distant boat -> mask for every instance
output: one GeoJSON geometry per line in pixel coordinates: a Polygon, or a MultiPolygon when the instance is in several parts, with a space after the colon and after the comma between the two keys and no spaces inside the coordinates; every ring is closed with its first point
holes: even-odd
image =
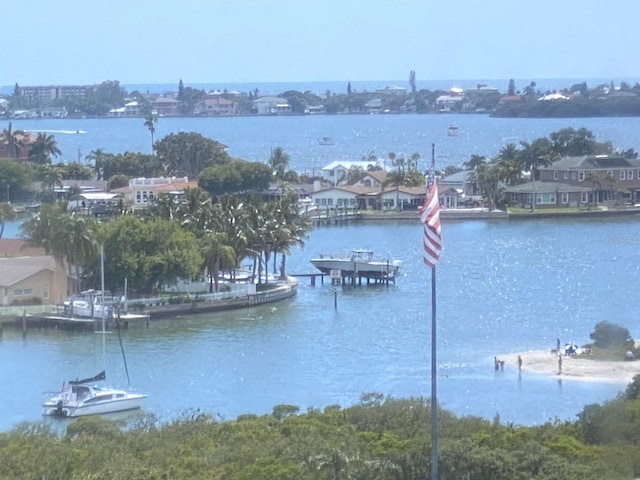
{"type": "Polygon", "coordinates": [[[317,139],[319,145],[334,145],[335,143],[331,137],[327,137],[325,136],[323,137],[319,137],[318,140],[317,139]]]}
{"type": "Polygon", "coordinates": [[[458,136],[458,126],[454,125],[452,125],[448,127],[447,134],[449,136],[458,136]]]}

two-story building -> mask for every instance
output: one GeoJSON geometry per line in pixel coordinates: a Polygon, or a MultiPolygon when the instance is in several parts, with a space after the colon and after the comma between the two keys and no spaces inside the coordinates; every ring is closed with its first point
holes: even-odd
{"type": "Polygon", "coordinates": [[[129,186],[114,189],[110,192],[114,194],[121,194],[124,198],[125,203],[135,209],[147,208],[150,202],[161,193],[177,196],[183,195],[185,190],[198,187],[198,181],[189,181],[187,177],[159,177],[157,178],[134,178],[129,181],[129,186]]]}
{"type": "Polygon", "coordinates": [[[261,115],[270,115],[287,114],[292,112],[292,107],[285,98],[274,96],[264,96],[253,100],[253,107],[256,114],[261,115]]]}
{"type": "Polygon", "coordinates": [[[157,115],[166,117],[175,116],[179,115],[179,106],[180,102],[174,98],[170,97],[159,97],[152,101],[152,109],[157,115]]]}
{"type": "Polygon", "coordinates": [[[576,157],[566,157],[554,162],[551,166],[539,168],[539,181],[544,182],[563,183],[568,185],[582,187],[588,191],[586,196],[589,203],[596,204],[623,205],[627,203],[640,203],[640,161],[633,159],[628,159],[618,155],[588,155],[576,157]]]}
{"type": "Polygon", "coordinates": [[[215,96],[211,96],[197,103],[194,109],[194,114],[201,116],[235,115],[237,112],[237,104],[235,101],[229,100],[223,97],[217,95],[215,96]]]}

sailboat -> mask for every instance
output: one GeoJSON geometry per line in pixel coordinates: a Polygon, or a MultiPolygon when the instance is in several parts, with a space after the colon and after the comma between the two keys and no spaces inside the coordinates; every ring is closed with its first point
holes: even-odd
{"type": "MultiPolygon", "coordinates": [[[[71,417],[118,412],[141,408],[146,395],[108,387],[99,386],[98,383],[106,380],[105,370],[92,377],[79,380],[78,379],[63,383],[62,389],[58,392],[44,393],[47,397],[43,404],[44,414],[52,416],[71,417]]],[[[102,334],[103,352],[103,357],[107,356],[105,350],[106,321],[105,309],[102,313],[102,330],[98,333],[102,334]]],[[[101,251],[102,295],[104,296],[104,247],[101,251]]],[[[104,298],[101,304],[104,305],[104,298]]]]}

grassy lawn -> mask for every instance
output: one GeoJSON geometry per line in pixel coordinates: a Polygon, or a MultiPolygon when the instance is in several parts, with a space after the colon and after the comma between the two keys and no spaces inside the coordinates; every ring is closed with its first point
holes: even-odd
{"type": "Polygon", "coordinates": [[[531,212],[530,208],[512,207],[507,207],[507,213],[511,214],[544,213],[578,213],[592,211],[597,210],[592,208],[579,207],[569,208],[571,207],[559,208],[546,208],[542,209],[538,208],[535,212],[531,212]]]}

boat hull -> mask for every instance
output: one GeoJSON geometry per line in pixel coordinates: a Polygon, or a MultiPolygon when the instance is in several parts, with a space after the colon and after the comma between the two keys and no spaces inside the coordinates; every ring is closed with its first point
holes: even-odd
{"type": "Polygon", "coordinates": [[[329,273],[333,270],[341,271],[343,276],[351,276],[355,275],[370,276],[389,276],[396,275],[400,266],[392,262],[373,262],[357,261],[338,259],[323,258],[321,259],[312,259],[311,263],[323,273],[329,273]]]}
{"type": "Polygon", "coordinates": [[[67,400],[61,397],[55,397],[43,404],[44,414],[49,416],[74,417],[112,413],[140,409],[146,396],[142,394],[126,394],[125,397],[100,400],[93,401],[89,399],[85,401],[75,401],[67,400]]]}

